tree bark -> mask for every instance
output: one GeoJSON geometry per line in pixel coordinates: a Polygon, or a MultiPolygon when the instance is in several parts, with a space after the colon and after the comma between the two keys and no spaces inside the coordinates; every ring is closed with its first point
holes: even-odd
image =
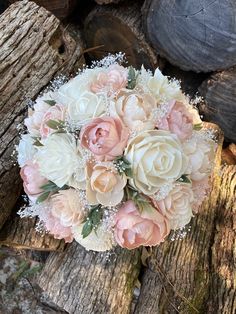
{"type": "Polygon", "coordinates": [[[15,213],[13,213],[6,222],[0,231],[0,246],[3,245],[11,247],[18,249],[26,249],[44,251],[63,251],[65,247],[65,244],[63,240],[54,239],[53,235],[50,235],[44,231],[40,232],[36,231],[37,218],[21,218],[15,213]]]}
{"type": "MultiPolygon", "coordinates": [[[[53,13],[54,15],[60,19],[64,19],[68,17],[72,12],[76,5],[77,1],[78,0],[35,0],[34,2],[40,6],[44,7],[45,8],[49,11],[53,13]]],[[[11,4],[19,0],[8,0],[9,4],[11,4]]]]}
{"type": "Polygon", "coordinates": [[[208,79],[203,82],[199,89],[200,93],[205,99],[206,103],[201,106],[201,110],[206,120],[211,121],[219,125],[222,129],[227,139],[232,142],[236,142],[236,134],[235,130],[236,126],[236,101],[235,103],[236,95],[236,67],[231,68],[231,69],[220,72],[214,74],[208,79]]]}
{"type": "Polygon", "coordinates": [[[236,43],[235,39],[236,27],[235,21],[236,11],[236,4],[235,0],[224,1],[216,0],[207,0],[203,1],[199,0],[180,0],[176,1],[172,0],[146,0],[142,9],[143,15],[143,22],[147,38],[159,54],[164,57],[171,63],[179,67],[184,70],[191,70],[197,72],[207,72],[226,69],[236,64],[236,43]]]}
{"type": "Polygon", "coordinates": [[[38,281],[41,288],[47,293],[54,303],[68,312],[76,314],[78,313],[85,314],[89,313],[110,314],[129,314],[130,310],[135,283],[139,273],[140,263],[139,251],[130,251],[122,249],[117,249],[109,257],[108,253],[99,253],[87,251],[77,243],[74,242],[64,253],[51,253],[41,274],[38,281]]]}
{"type": "Polygon", "coordinates": [[[124,0],[95,0],[97,4],[101,5],[104,4],[117,3],[122,1],[124,0]]]}
{"type": "Polygon", "coordinates": [[[118,6],[97,6],[89,14],[85,21],[85,38],[88,48],[102,46],[90,52],[91,59],[100,59],[110,53],[124,52],[130,65],[139,68],[142,64],[149,69],[155,69],[159,64],[159,60],[150,46],[146,41],[142,30],[140,6],[136,3],[125,3],[118,6]]]}
{"type": "Polygon", "coordinates": [[[199,213],[193,220],[190,230],[184,239],[171,242],[166,242],[155,248],[142,277],[141,284],[141,292],[135,310],[134,314],[167,313],[204,313],[231,314],[235,313],[236,305],[235,288],[235,273],[234,262],[236,257],[234,252],[235,240],[235,226],[236,222],[235,215],[236,166],[226,166],[220,167],[220,149],[219,147],[216,159],[217,163],[213,178],[213,186],[209,197],[202,205],[199,213]]]}
{"type": "Polygon", "coordinates": [[[77,43],[60,24],[59,20],[43,8],[39,8],[35,3],[24,0],[11,5],[1,16],[0,23],[0,77],[1,81],[0,92],[1,96],[0,103],[0,113],[1,117],[0,134],[0,226],[1,228],[14,206],[21,191],[21,181],[19,175],[19,169],[13,161],[12,156],[15,144],[19,142],[18,128],[19,124],[23,125],[23,121],[27,111],[27,104],[30,99],[35,99],[40,92],[45,88],[52,79],[60,74],[68,75],[73,70],[77,69],[83,61],[81,44],[77,43]]]}

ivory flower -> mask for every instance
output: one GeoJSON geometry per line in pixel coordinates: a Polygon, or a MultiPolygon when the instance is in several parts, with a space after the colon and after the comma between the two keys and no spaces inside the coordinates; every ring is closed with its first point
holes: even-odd
{"type": "Polygon", "coordinates": [[[171,181],[175,181],[184,174],[188,164],[188,160],[176,135],[173,134],[167,131],[154,130],[152,131],[144,131],[129,141],[128,145],[125,151],[125,156],[131,164],[133,177],[130,181],[131,185],[147,195],[155,194],[162,185],[171,181]]]}
{"type": "Polygon", "coordinates": [[[169,228],[168,221],[154,208],[148,205],[141,213],[135,205],[133,201],[129,200],[118,210],[115,220],[115,239],[119,245],[128,249],[133,249],[138,247],[142,245],[145,246],[154,246],[159,244],[164,241],[165,237],[169,234],[169,228]]]}
{"type": "Polygon", "coordinates": [[[165,199],[158,201],[154,201],[155,207],[159,209],[160,213],[168,219],[171,229],[175,230],[183,227],[190,222],[191,218],[193,217],[192,208],[194,200],[194,197],[191,184],[182,183],[184,184],[176,184],[174,188],[173,188],[165,199]]]}
{"type": "Polygon", "coordinates": [[[51,212],[53,216],[57,218],[60,222],[61,225],[65,227],[69,227],[77,225],[82,223],[85,217],[85,214],[81,198],[79,192],[73,189],[69,189],[65,190],[61,190],[57,193],[51,196],[51,212]]]}
{"type": "Polygon", "coordinates": [[[115,99],[111,101],[111,105],[110,110],[112,116],[118,116],[131,131],[135,131],[150,130],[155,128],[155,123],[153,115],[153,111],[156,107],[156,102],[154,98],[149,94],[140,94],[136,92],[127,90],[122,90],[115,99]]]}
{"type": "Polygon", "coordinates": [[[76,241],[82,245],[86,250],[91,250],[100,252],[109,250],[113,247],[114,243],[113,235],[110,231],[106,231],[103,226],[104,225],[100,225],[96,230],[96,232],[93,230],[87,237],[83,238],[82,234],[83,224],[82,225],[76,226],[72,228],[72,232],[74,237],[76,241]]]}
{"type": "Polygon", "coordinates": [[[76,143],[76,141],[72,135],[66,134],[53,134],[47,138],[43,142],[43,146],[39,150],[36,157],[36,160],[39,165],[40,170],[41,174],[49,180],[53,181],[57,186],[61,187],[65,185],[69,185],[78,188],[85,188],[85,172],[84,167],[82,150],[79,144],[76,143]]]}
{"type": "Polygon", "coordinates": [[[35,155],[37,151],[34,145],[32,144],[36,141],[28,134],[23,134],[25,135],[22,135],[18,146],[16,146],[16,151],[17,149],[18,156],[17,156],[20,167],[23,167],[28,161],[33,160],[34,156],[35,155]]]}
{"type": "Polygon", "coordinates": [[[121,202],[123,198],[124,194],[124,188],[127,182],[125,175],[119,175],[112,162],[102,162],[94,165],[88,162],[87,169],[87,183],[86,192],[88,203],[92,205],[97,204],[101,204],[105,206],[114,206],[121,202]]]}

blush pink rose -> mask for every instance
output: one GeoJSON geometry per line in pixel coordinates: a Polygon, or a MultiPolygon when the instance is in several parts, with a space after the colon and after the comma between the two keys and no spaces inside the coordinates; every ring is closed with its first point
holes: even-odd
{"type": "Polygon", "coordinates": [[[110,95],[116,92],[127,86],[127,78],[128,74],[127,69],[119,65],[111,65],[107,70],[107,72],[103,71],[99,72],[94,82],[91,83],[90,90],[95,93],[99,93],[104,92],[108,93],[110,95]]]}
{"type": "Polygon", "coordinates": [[[210,190],[209,177],[206,177],[199,181],[192,180],[192,186],[194,197],[193,210],[196,214],[198,212],[201,205],[204,200],[207,196],[210,190]]]}
{"type": "Polygon", "coordinates": [[[23,181],[23,185],[25,193],[26,193],[31,201],[35,202],[37,198],[42,192],[41,188],[40,187],[48,182],[49,181],[45,178],[40,175],[39,171],[39,166],[31,161],[28,161],[25,165],[25,166],[21,168],[20,174],[23,181]]]}
{"type": "Polygon", "coordinates": [[[64,239],[66,243],[70,243],[72,242],[74,237],[73,237],[71,228],[63,226],[58,218],[54,216],[53,215],[49,209],[49,208],[50,207],[45,205],[42,209],[39,216],[40,219],[43,223],[47,231],[54,236],[55,239],[64,239]]]}
{"type": "Polygon", "coordinates": [[[126,146],[129,135],[128,128],[124,126],[122,122],[117,118],[113,118],[105,116],[105,117],[96,118],[82,128],[80,135],[81,143],[83,147],[89,149],[95,155],[97,159],[102,160],[113,160],[114,158],[123,154],[124,149],[126,146]]]}
{"type": "Polygon", "coordinates": [[[47,124],[48,121],[50,120],[54,120],[59,121],[57,120],[64,121],[65,119],[65,107],[61,105],[57,104],[53,106],[52,106],[47,110],[43,116],[40,127],[40,134],[42,138],[45,138],[55,130],[51,129],[47,124]]]}
{"type": "Polygon", "coordinates": [[[181,140],[184,140],[188,138],[192,135],[193,127],[193,116],[187,108],[182,102],[179,102],[174,100],[170,102],[169,102],[167,106],[167,111],[165,115],[157,124],[158,129],[164,130],[168,130],[173,133],[177,135],[181,140]]]}
{"type": "Polygon", "coordinates": [[[145,246],[155,246],[159,244],[164,241],[165,237],[168,235],[170,230],[168,222],[157,210],[150,206],[148,206],[141,212],[138,210],[133,201],[129,200],[123,205],[117,213],[115,219],[115,227],[114,232],[117,243],[122,247],[129,249],[133,249],[138,247],[142,245],[145,246]]]}

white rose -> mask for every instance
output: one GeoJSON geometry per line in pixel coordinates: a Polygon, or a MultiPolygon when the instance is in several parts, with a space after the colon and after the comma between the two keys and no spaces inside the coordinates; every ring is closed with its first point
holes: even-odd
{"type": "Polygon", "coordinates": [[[191,184],[176,184],[174,188],[170,192],[166,198],[162,200],[154,203],[156,204],[162,214],[167,218],[170,224],[170,228],[174,230],[181,228],[188,224],[193,216],[192,209],[192,205],[194,201],[194,197],[191,184]]]}
{"type": "Polygon", "coordinates": [[[213,165],[214,156],[215,152],[216,144],[213,140],[206,140],[200,137],[194,137],[189,140],[183,143],[183,148],[186,155],[188,156],[189,160],[188,168],[187,169],[185,173],[190,174],[190,179],[198,181],[208,177],[213,165]]]}
{"type": "Polygon", "coordinates": [[[125,156],[131,164],[133,177],[130,181],[131,184],[142,192],[147,195],[155,194],[163,184],[176,180],[184,174],[187,166],[188,161],[182,149],[181,144],[176,135],[173,134],[168,131],[152,130],[154,131],[144,131],[129,141],[128,145],[125,152],[125,156]]]}
{"type": "Polygon", "coordinates": [[[109,250],[113,247],[114,243],[113,234],[109,231],[105,231],[102,225],[97,228],[95,233],[94,229],[87,237],[83,238],[82,234],[83,224],[82,225],[76,226],[72,228],[72,232],[75,240],[80,244],[87,250],[91,250],[100,252],[109,250]]]}
{"type": "Polygon", "coordinates": [[[100,163],[93,165],[90,163],[88,163],[87,168],[86,193],[89,204],[93,205],[97,204],[101,204],[105,206],[114,206],[121,202],[123,198],[124,194],[124,188],[127,182],[126,176],[122,175],[119,175],[112,162],[100,162],[100,163]]]}
{"type": "Polygon", "coordinates": [[[77,225],[82,223],[85,217],[85,214],[82,201],[79,192],[73,189],[70,189],[66,190],[62,190],[55,194],[51,197],[51,212],[53,216],[57,218],[60,222],[62,226],[67,227],[69,227],[77,225]]]}
{"type": "Polygon", "coordinates": [[[82,148],[77,144],[73,136],[64,133],[62,134],[53,134],[47,138],[42,142],[43,146],[39,150],[36,156],[36,161],[39,165],[40,173],[49,180],[53,181],[57,186],[61,187],[67,185],[82,189],[85,188],[85,172],[82,152],[82,148]]]}
{"type": "Polygon", "coordinates": [[[98,117],[105,114],[106,112],[106,105],[103,97],[97,95],[91,92],[87,91],[85,91],[76,98],[71,102],[68,103],[68,120],[73,124],[77,123],[80,124],[84,124],[94,117],[98,117]]]}
{"type": "Polygon", "coordinates": [[[43,95],[43,96],[36,99],[33,110],[30,108],[28,111],[28,117],[24,120],[24,124],[25,124],[31,136],[38,137],[40,137],[40,128],[43,117],[46,112],[51,106],[44,101],[47,100],[52,100],[51,93],[47,93],[43,95]]]}
{"type": "Polygon", "coordinates": [[[131,131],[135,131],[150,130],[155,128],[154,118],[153,115],[153,111],[156,107],[156,100],[149,94],[140,94],[133,91],[123,90],[117,96],[111,103],[110,112],[111,110],[111,116],[113,115],[118,116],[131,131]]]}
{"type": "Polygon", "coordinates": [[[167,77],[163,75],[159,69],[157,68],[155,71],[154,76],[149,79],[147,83],[147,86],[149,90],[155,98],[156,99],[158,103],[165,103],[170,101],[171,100],[181,101],[183,102],[186,98],[184,94],[182,93],[181,88],[178,82],[176,81],[169,81],[167,77]]]}
{"type": "Polygon", "coordinates": [[[22,167],[26,164],[27,161],[32,160],[33,160],[35,154],[37,150],[33,144],[36,141],[28,134],[26,134],[21,136],[21,139],[18,146],[16,146],[16,149],[18,153],[18,162],[21,168],[22,167]]]}

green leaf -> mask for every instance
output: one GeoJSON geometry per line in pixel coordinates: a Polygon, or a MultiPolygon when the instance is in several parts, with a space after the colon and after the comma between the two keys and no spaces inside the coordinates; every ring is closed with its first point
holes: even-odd
{"type": "Polygon", "coordinates": [[[193,130],[194,130],[198,131],[202,129],[203,125],[202,127],[202,123],[197,123],[199,124],[194,124],[193,126],[193,130]]]}
{"type": "Polygon", "coordinates": [[[55,130],[59,131],[60,129],[60,131],[63,130],[64,124],[65,123],[61,120],[48,120],[46,123],[47,126],[52,129],[55,130]]]}
{"type": "Polygon", "coordinates": [[[178,180],[177,178],[177,182],[186,183],[191,183],[191,181],[188,176],[187,174],[183,174],[178,180]]]}
{"type": "Polygon", "coordinates": [[[136,85],[137,75],[136,77],[135,69],[131,66],[129,67],[128,76],[128,81],[127,88],[130,89],[134,89],[136,85]]]}
{"type": "Polygon", "coordinates": [[[39,141],[38,137],[33,144],[34,146],[38,146],[39,147],[44,145],[39,141]]]}
{"type": "Polygon", "coordinates": [[[117,157],[114,161],[115,166],[119,174],[122,175],[124,172],[128,177],[132,178],[132,171],[130,162],[123,156],[118,156],[120,157],[117,157]]]}
{"type": "Polygon", "coordinates": [[[37,199],[36,202],[37,204],[40,203],[44,202],[49,196],[50,195],[50,191],[42,193],[37,199]]]}
{"type": "Polygon", "coordinates": [[[82,234],[83,238],[85,238],[92,232],[93,228],[93,227],[90,221],[88,220],[84,225],[82,230],[82,234]]]}
{"type": "Polygon", "coordinates": [[[54,106],[56,103],[56,101],[52,100],[44,100],[44,102],[51,106],[54,106]]]}

